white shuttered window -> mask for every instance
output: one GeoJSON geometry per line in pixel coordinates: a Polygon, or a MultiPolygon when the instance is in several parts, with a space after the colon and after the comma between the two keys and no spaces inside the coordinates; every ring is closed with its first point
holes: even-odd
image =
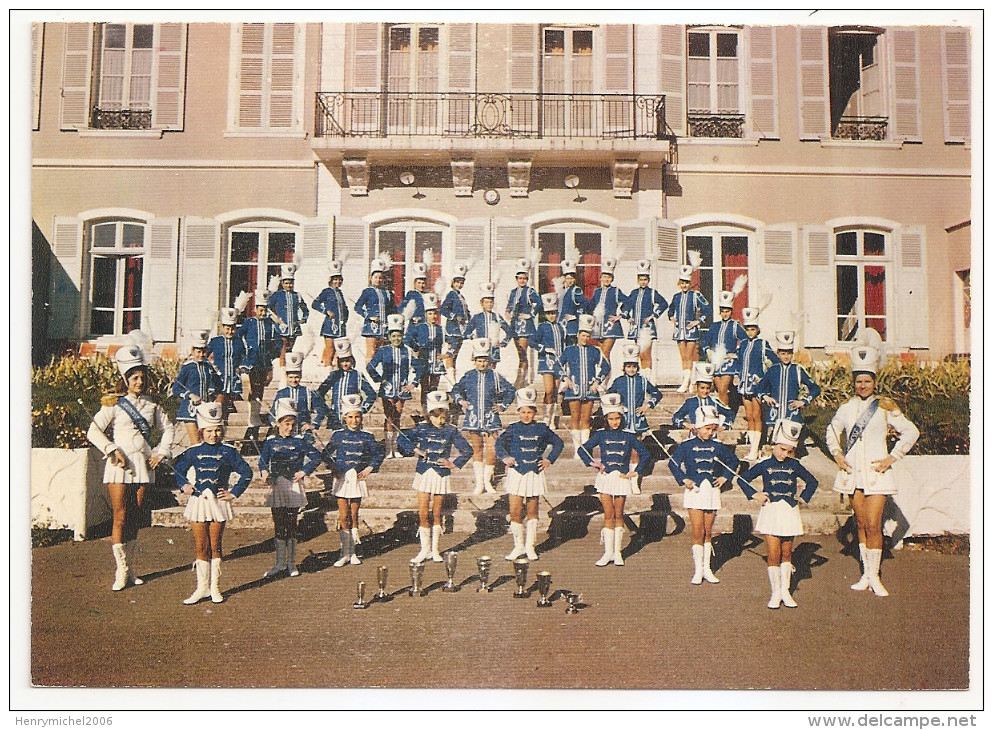
{"type": "Polygon", "coordinates": [[[942,29],[942,87],[944,107],[945,142],[967,142],[970,138],[970,37],[968,29],[942,29]]]}
{"type": "Polygon", "coordinates": [[[303,132],[303,63],[304,29],[302,25],[290,23],[246,23],[233,26],[232,51],[235,61],[232,65],[234,76],[232,84],[234,105],[229,111],[229,126],[236,131],[303,132]]]}

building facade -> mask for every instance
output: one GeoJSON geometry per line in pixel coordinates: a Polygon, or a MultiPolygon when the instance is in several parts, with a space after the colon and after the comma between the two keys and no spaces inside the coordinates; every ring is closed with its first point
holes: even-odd
{"type": "MultiPolygon", "coordinates": [[[[34,309],[45,344],[112,344],[139,325],[182,351],[191,330],[213,327],[217,310],[271,277],[287,260],[299,262],[298,290],[313,298],[326,284],[329,257],[345,260],[344,294],[352,303],[367,284],[370,259],[388,252],[397,302],[409,286],[411,264],[427,260],[431,286],[458,262],[471,265],[464,293],[474,308],[480,283],[497,281],[497,311],[502,311],[519,257],[533,258],[539,291],[548,291],[563,259],[577,261],[579,284],[592,292],[604,257],[619,259],[615,283],[626,292],[635,286],[635,261],[653,261],[652,285],[671,298],[679,265],[700,257],[694,283],[710,301],[743,272],[749,280],[735,307],[763,305],[763,330],[792,329],[814,357],[841,349],[865,326],[880,331],[889,349],[936,358],[969,350],[971,221],[970,30],[962,27],[767,26],[306,23],[47,23],[34,26],[32,192],[36,290],[48,294],[34,309]]],[[[666,323],[655,351],[661,381],[678,380],[680,363],[666,323]]]]}

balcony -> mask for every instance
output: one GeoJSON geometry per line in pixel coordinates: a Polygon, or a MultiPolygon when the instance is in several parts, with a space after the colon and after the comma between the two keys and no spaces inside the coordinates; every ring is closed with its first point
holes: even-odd
{"type": "Polygon", "coordinates": [[[739,139],[743,138],[744,121],[745,117],[741,114],[698,112],[691,111],[688,115],[688,136],[696,138],[724,138],[739,139]]]}
{"type": "Polygon", "coordinates": [[[887,139],[888,117],[876,117],[842,116],[832,134],[832,139],[855,140],[864,140],[883,141],[887,139]]]}
{"type": "Polygon", "coordinates": [[[508,93],[498,92],[317,92],[314,148],[318,155],[330,159],[347,150],[375,154],[377,150],[388,151],[393,159],[415,151],[421,160],[433,150],[440,154],[485,152],[536,155],[553,152],[560,161],[572,151],[586,155],[639,154],[667,155],[675,137],[665,123],[665,97],[661,95],[508,93]]]}
{"type": "Polygon", "coordinates": [[[108,110],[94,107],[92,111],[91,118],[91,128],[102,130],[150,130],[152,125],[152,111],[127,109],[117,110],[108,110]]]}

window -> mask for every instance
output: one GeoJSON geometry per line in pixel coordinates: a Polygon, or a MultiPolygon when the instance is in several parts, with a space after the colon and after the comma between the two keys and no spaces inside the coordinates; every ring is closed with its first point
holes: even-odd
{"type": "Polygon", "coordinates": [[[242,290],[253,296],[246,311],[254,309],[254,292],[260,288],[268,288],[269,279],[273,276],[279,276],[281,264],[293,262],[295,247],[296,233],[294,228],[278,224],[240,224],[229,230],[227,303],[233,302],[242,290]]]}
{"type": "Polygon", "coordinates": [[[588,299],[599,285],[600,265],[602,250],[602,236],[600,232],[574,226],[566,226],[537,232],[540,255],[536,288],[542,293],[555,291],[552,281],[561,275],[561,261],[570,260],[577,264],[576,282],[588,299]]]}
{"type": "Polygon", "coordinates": [[[108,221],[93,224],[90,229],[90,275],[89,288],[92,305],[90,311],[90,331],[92,335],[123,335],[141,327],[144,256],[145,224],[131,221],[108,221]]]}
{"type": "Polygon", "coordinates": [[[430,224],[418,223],[408,221],[388,225],[378,228],[376,234],[376,257],[385,252],[393,262],[392,270],[386,274],[387,287],[392,293],[395,302],[399,303],[412,284],[408,263],[429,261],[427,284],[427,291],[433,291],[435,283],[442,273],[442,254],[443,230],[430,224]]]}
{"type": "Polygon", "coordinates": [[[185,84],[186,26],[180,23],[135,24],[131,23],[68,23],[66,27],[63,66],[61,128],[65,130],[182,130],[185,84]]]}
{"type": "Polygon", "coordinates": [[[832,29],[828,39],[831,135],[836,138],[886,140],[888,120],[886,114],[884,54],[881,39],[881,31],[868,29],[832,29]]]}
{"type": "MultiPolygon", "coordinates": [[[[697,232],[686,236],[687,264],[690,250],[700,254],[700,265],[693,275],[691,286],[699,291],[713,304],[718,301],[720,291],[725,290],[730,291],[737,277],[748,274],[748,253],[749,237],[739,232],[697,232]]],[[[731,316],[741,322],[742,309],[748,306],[748,288],[747,283],[745,289],[736,297],[731,316]]]]}
{"type": "Polygon", "coordinates": [[[388,79],[390,132],[423,134],[436,132],[439,128],[440,97],[435,94],[439,89],[439,26],[393,26],[389,30],[388,79]]]}
{"type": "Polygon", "coordinates": [[[835,233],[835,254],[837,309],[837,338],[839,342],[853,341],[861,329],[868,327],[875,329],[885,341],[887,337],[887,277],[890,253],[885,233],[869,230],[850,230],[835,233]]]}
{"type": "Polygon", "coordinates": [[[691,136],[710,137],[741,137],[744,118],[741,100],[739,34],[736,30],[722,29],[689,30],[687,37],[687,99],[691,136]]]}
{"type": "Polygon", "coordinates": [[[246,23],[235,26],[234,44],[238,60],[234,65],[236,108],[232,109],[231,127],[239,130],[290,131],[302,131],[302,30],[292,23],[246,23]]]}
{"type": "Polygon", "coordinates": [[[596,110],[589,98],[571,98],[567,95],[587,95],[593,92],[593,72],[594,35],[592,29],[557,29],[545,28],[543,35],[542,62],[542,92],[554,95],[543,99],[543,128],[545,134],[561,136],[587,136],[593,132],[596,122],[596,110]]]}

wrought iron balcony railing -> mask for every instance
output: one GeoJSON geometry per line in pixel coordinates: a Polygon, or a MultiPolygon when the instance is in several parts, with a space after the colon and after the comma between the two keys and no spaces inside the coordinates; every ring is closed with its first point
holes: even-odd
{"type": "Polygon", "coordinates": [[[687,124],[689,137],[720,138],[742,138],[745,118],[743,114],[725,113],[695,112],[691,111],[688,115],[687,124]]]}
{"type": "Polygon", "coordinates": [[[842,116],[832,135],[834,139],[883,141],[887,138],[888,118],[884,117],[872,117],[842,116]]]}
{"type": "Polygon", "coordinates": [[[317,92],[315,131],[316,137],[434,136],[472,138],[539,138],[672,139],[672,131],[665,125],[665,97],[661,95],[447,92],[429,93],[396,92],[317,92]]]}
{"type": "Polygon", "coordinates": [[[152,123],[152,111],[128,109],[118,110],[107,110],[94,107],[92,111],[91,120],[91,127],[95,129],[118,130],[144,130],[151,129],[152,123]]]}

